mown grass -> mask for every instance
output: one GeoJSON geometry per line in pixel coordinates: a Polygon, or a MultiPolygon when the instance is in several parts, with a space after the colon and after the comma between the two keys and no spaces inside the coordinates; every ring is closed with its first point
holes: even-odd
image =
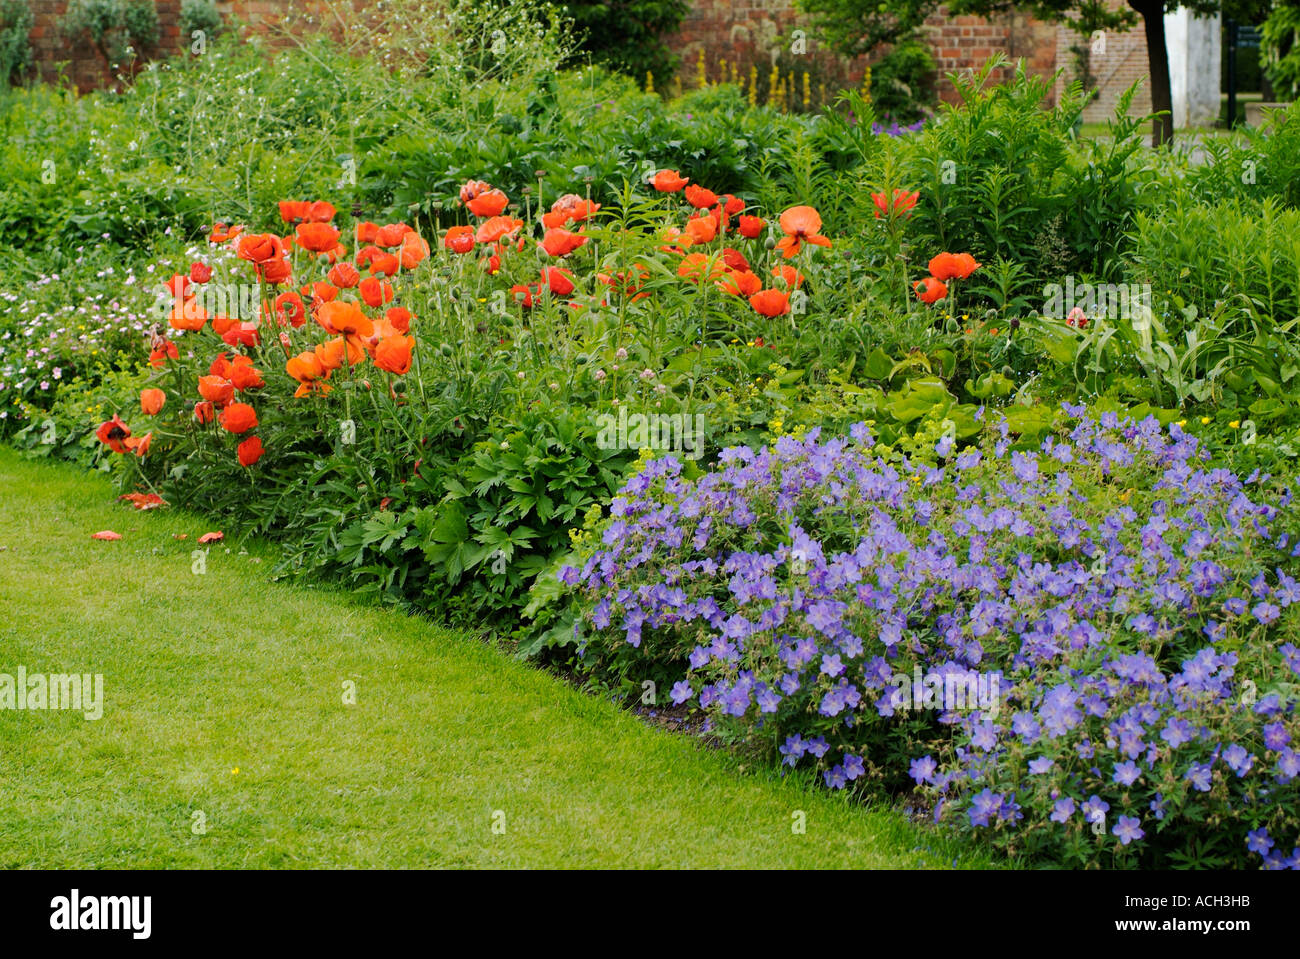
{"type": "Polygon", "coordinates": [[[70,711],[0,711],[0,867],[900,867],[987,866],[986,858],[886,809],[867,809],[770,770],[742,771],[739,758],[661,730],[474,640],[390,611],[360,605],[343,593],[268,582],[273,551],[261,543],[212,545],[202,575],[192,570],[196,537],[208,530],[201,519],[164,509],[140,514],[117,502],[107,481],[67,466],[33,463],[0,448],[0,481],[9,494],[0,518],[0,673],[102,673],[105,711],[97,722],[70,711]],[[91,532],[119,531],[120,542],[92,541],[91,532]],[[356,705],[344,704],[344,682],[356,683],[356,705]],[[806,833],[792,831],[796,810],[806,813],[806,833]]]}

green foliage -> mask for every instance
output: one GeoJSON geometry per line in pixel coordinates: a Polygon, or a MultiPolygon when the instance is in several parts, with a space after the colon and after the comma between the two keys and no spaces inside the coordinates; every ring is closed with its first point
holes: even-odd
{"type": "Polygon", "coordinates": [[[607,0],[565,0],[558,7],[559,14],[572,20],[580,45],[574,56],[589,55],[592,61],[644,82],[647,72],[666,82],[675,71],[679,60],[670,50],[663,39],[675,31],[690,8],[686,0],[631,0],[627,2],[611,2],[607,0]]]}
{"type": "Polygon", "coordinates": [[[911,123],[921,118],[936,101],[934,82],[936,67],[928,47],[918,40],[910,39],[892,46],[888,53],[871,67],[871,90],[873,107],[881,118],[903,124],[911,123]]]}
{"type": "Polygon", "coordinates": [[[1267,77],[1276,94],[1284,99],[1293,100],[1300,98],[1300,4],[1290,0],[1277,0],[1261,29],[1260,59],[1267,77]]]}
{"type": "Polygon", "coordinates": [[[223,20],[214,0],[182,0],[179,16],[179,30],[182,42],[188,45],[193,38],[195,31],[201,31],[208,42],[222,33],[224,28],[223,20]]]}
{"type": "Polygon", "coordinates": [[[60,22],[60,29],[70,41],[77,42],[87,37],[109,64],[116,65],[138,56],[142,50],[154,47],[159,40],[159,25],[157,11],[152,0],[72,0],[60,22]]]}
{"type": "Polygon", "coordinates": [[[34,21],[34,17],[29,4],[24,0],[0,0],[0,86],[21,82],[32,63],[32,51],[29,37],[34,21]]]}

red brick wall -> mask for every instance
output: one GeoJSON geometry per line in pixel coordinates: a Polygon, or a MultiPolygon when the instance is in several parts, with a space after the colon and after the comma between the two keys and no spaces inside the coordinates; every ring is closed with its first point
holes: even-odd
{"type": "MultiPolygon", "coordinates": [[[[88,38],[71,42],[61,33],[60,22],[67,10],[68,0],[29,0],[35,18],[31,35],[34,60],[39,76],[46,81],[56,81],[62,64],[66,77],[82,91],[113,84],[115,74],[88,38]]],[[[154,0],[158,12],[160,37],[156,51],[144,51],[145,56],[172,52],[180,48],[178,23],[180,0],[154,0]]],[[[118,72],[124,72],[127,68],[121,67],[118,72]]]]}
{"type": "MultiPolygon", "coordinates": [[[[699,52],[703,50],[710,69],[724,58],[730,63],[756,63],[769,68],[775,55],[785,62],[800,63],[790,52],[793,30],[807,27],[807,20],[795,12],[793,0],[697,0],[670,44],[683,60],[680,78],[687,88],[695,84],[699,52]]],[[[999,50],[1013,60],[1023,56],[1030,71],[1048,77],[1056,70],[1056,28],[1015,12],[988,20],[977,17],[949,17],[942,11],[927,21],[922,34],[931,48],[937,67],[936,83],[941,97],[951,100],[956,95],[944,76],[949,72],[976,68],[999,50]]],[[[838,74],[837,79],[855,84],[861,81],[868,58],[839,62],[809,38],[807,59],[826,74],[838,74]]]]}
{"type": "MultiPolygon", "coordinates": [[[[755,65],[764,84],[772,64],[780,61],[786,71],[810,71],[814,85],[825,82],[830,89],[860,83],[868,58],[847,61],[833,56],[806,33],[806,53],[795,54],[790,47],[794,30],[807,29],[807,21],[796,13],[793,0],[696,0],[670,44],[683,59],[679,80],[688,89],[696,84],[699,52],[704,51],[709,80],[717,81],[722,63],[741,66],[744,75],[755,65]]],[[[1073,76],[1074,63],[1068,47],[1079,39],[1069,28],[1041,23],[1024,14],[1015,12],[987,19],[966,16],[950,17],[942,10],[926,22],[922,32],[936,60],[939,96],[951,100],[956,95],[944,76],[950,72],[976,69],[999,50],[1012,62],[1023,57],[1030,72],[1048,77],[1060,66],[1073,76]]],[[[42,79],[53,80],[58,76],[60,63],[66,61],[66,76],[82,90],[108,85],[114,77],[100,55],[89,43],[69,44],[57,27],[69,0],[31,0],[35,21],[31,37],[36,64],[42,79]]],[[[1109,116],[1121,91],[1148,72],[1141,28],[1128,33],[1107,35],[1106,55],[1094,58],[1092,68],[1101,95],[1084,115],[1091,120],[1109,116]]],[[[288,9],[292,0],[218,0],[217,7],[228,20],[232,15],[249,25],[280,18],[288,9]]],[[[189,38],[180,38],[178,20],[180,0],[154,0],[159,14],[161,38],[155,56],[188,49],[189,38]]],[[[1134,104],[1134,110],[1149,110],[1149,95],[1144,86],[1134,104]]],[[[1006,79],[1008,68],[996,73],[994,80],[1006,79]]],[[[300,0],[292,5],[299,9],[312,0],[300,0]]],[[[657,87],[665,88],[664,78],[656,78],[657,87]]],[[[1125,0],[1107,0],[1113,6],[1125,0]]],[[[1059,97],[1060,83],[1052,95],[1059,97]]]]}

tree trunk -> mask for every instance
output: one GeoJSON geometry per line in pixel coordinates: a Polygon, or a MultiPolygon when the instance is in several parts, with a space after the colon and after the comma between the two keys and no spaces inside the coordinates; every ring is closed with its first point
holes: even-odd
{"type": "Polygon", "coordinates": [[[1165,0],[1128,0],[1129,6],[1143,18],[1149,65],[1152,111],[1158,114],[1153,121],[1153,146],[1160,146],[1171,143],[1173,138],[1172,99],[1169,65],[1163,18],[1165,10],[1165,0]]]}

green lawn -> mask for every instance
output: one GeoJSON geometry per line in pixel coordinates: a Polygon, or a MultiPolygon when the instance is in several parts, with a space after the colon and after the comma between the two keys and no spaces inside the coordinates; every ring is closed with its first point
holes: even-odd
{"type": "Polygon", "coordinates": [[[661,730],[480,643],[416,619],[358,604],[345,594],[267,582],[273,552],[264,544],[213,544],[202,576],[191,570],[196,537],[209,529],[200,518],[161,510],[140,514],[115,501],[108,482],[66,466],[32,463],[0,448],[0,476],[9,504],[0,516],[0,673],[102,673],[104,686],[103,718],[93,722],[77,712],[0,710],[0,867],[615,867],[925,867],[988,865],[980,856],[907,824],[897,812],[856,807],[825,791],[762,771],[743,771],[737,758],[661,730]],[[106,528],[124,535],[119,542],[92,541],[90,534],[106,528]],[[356,682],[356,705],[344,704],[344,681],[356,682]],[[806,813],[806,833],[791,831],[796,810],[806,813]],[[200,811],[207,831],[194,832],[200,811]]]}

